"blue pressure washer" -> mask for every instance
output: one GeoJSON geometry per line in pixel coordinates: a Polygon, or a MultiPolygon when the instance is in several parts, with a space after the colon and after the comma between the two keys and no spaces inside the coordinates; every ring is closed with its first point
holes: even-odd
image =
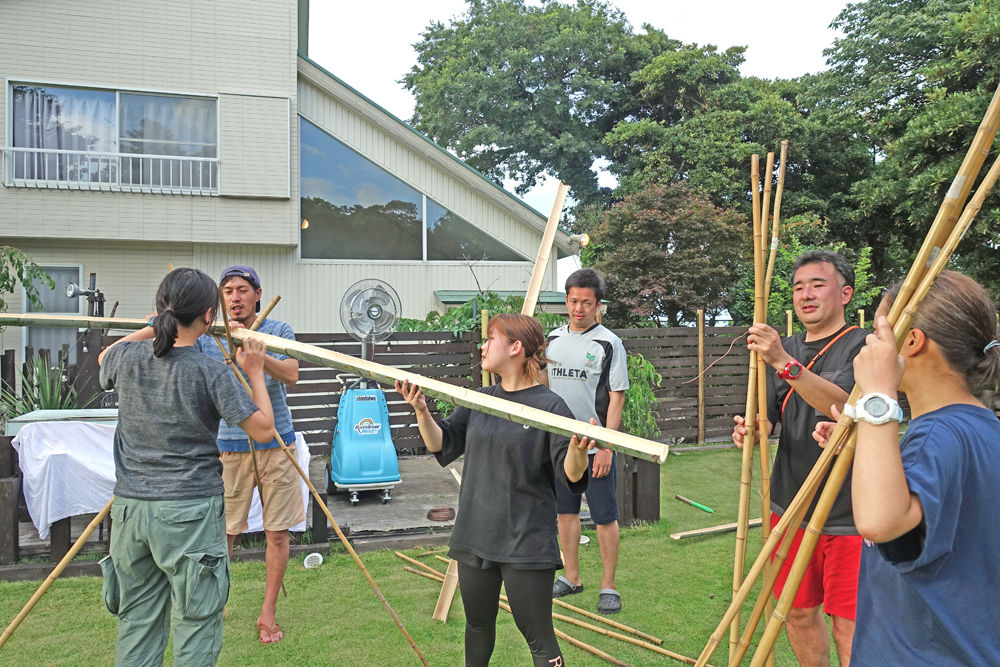
{"type": "MultiPolygon", "coordinates": [[[[333,438],[331,457],[326,469],[327,489],[329,494],[348,492],[352,505],[358,504],[360,491],[380,490],[383,505],[391,500],[391,489],[401,482],[396,451],[392,439],[385,393],[374,381],[360,379],[348,384],[338,375],[343,387],[337,411],[337,423],[333,438]]],[[[398,296],[391,286],[379,280],[363,280],[349,288],[341,304],[341,320],[347,332],[362,343],[362,358],[367,360],[369,345],[388,337],[395,329],[401,309],[398,296]]]]}

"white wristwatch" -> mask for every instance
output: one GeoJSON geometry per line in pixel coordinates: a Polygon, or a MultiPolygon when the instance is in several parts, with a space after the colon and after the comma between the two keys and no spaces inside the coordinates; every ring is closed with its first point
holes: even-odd
{"type": "Polygon", "coordinates": [[[898,402],[887,395],[882,393],[870,393],[860,398],[855,405],[845,404],[843,413],[856,421],[864,421],[874,425],[882,425],[894,420],[901,423],[903,416],[902,410],[898,402]]]}

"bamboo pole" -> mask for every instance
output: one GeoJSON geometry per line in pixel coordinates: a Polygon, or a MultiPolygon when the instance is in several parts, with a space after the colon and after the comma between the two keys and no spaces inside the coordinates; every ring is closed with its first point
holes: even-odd
{"type": "MultiPolygon", "coordinates": [[[[735,596],[744,582],[746,546],[746,539],[748,530],[751,482],[754,447],[756,442],[757,394],[757,354],[750,353],[745,418],[746,434],[742,451],[740,489],[733,576],[733,592],[735,596]]],[[[751,181],[753,228],[753,240],[755,275],[755,320],[758,306],[756,297],[762,296],[759,290],[760,279],[757,268],[761,254],[760,237],[760,214],[759,155],[753,154],[751,160],[751,181]]],[[[740,633],[740,615],[738,610],[730,626],[730,656],[736,652],[740,633]]]]}
{"type": "Polygon", "coordinates": [[[698,443],[705,443],[705,407],[704,362],[704,309],[697,309],[698,342],[698,443]]]}
{"type": "Polygon", "coordinates": [[[443,623],[447,623],[447,617],[453,602],[454,596],[458,588],[459,583],[458,574],[458,562],[454,560],[450,560],[433,614],[432,618],[443,623]]]}
{"type": "MultiPolygon", "coordinates": [[[[734,532],[737,528],[738,524],[734,522],[706,528],[680,532],[670,534],[670,537],[675,540],[697,537],[708,536],[730,532],[734,532]]],[[[751,519],[748,523],[748,528],[753,528],[761,526],[761,518],[751,519]]]]}
{"type": "MultiPolygon", "coordinates": [[[[607,653],[585,643],[570,636],[556,628],[553,629],[556,636],[581,649],[599,657],[610,663],[619,667],[632,667],[627,663],[623,662],[615,658],[607,653]]],[[[510,608],[507,605],[501,604],[504,609],[510,612],[510,608]]]]}
{"type": "Polygon", "coordinates": [[[557,598],[553,598],[553,603],[564,608],[607,625],[644,639],[652,643],[659,645],[663,645],[663,640],[625,625],[571,605],[557,598]]]}
{"type": "Polygon", "coordinates": [[[408,566],[404,566],[404,570],[411,573],[430,579],[439,583],[444,583],[444,577],[437,577],[428,573],[424,572],[408,566]]]}
{"type": "Polygon", "coordinates": [[[53,569],[15,618],[11,621],[0,635],[0,648],[2,648],[30,612],[80,550],[93,532],[109,514],[115,497],[112,497],[103,508],[88,525],[80,536],[65,555],[53,569]]]}
{"type": "MultiPolygon", "coordinates": [[[[962,188],[967,195],[972,185],[966,181],[974,179],[985,156],[977,155],[978,160],[969,160],[968,154],[963,169],[968,165],[972,173],[964,173],[961,169],[943,203],[914,265],[903,284],[909,289],[904,303],[902,288],[887,318],[894,329],[897,347],[901,346],[920,304],[981,208],[983,201],[1000,175],[1000,160],[996,160],[969,205],[964,209],[956,224],[952,225],[950,213],[963,199],[960,192],[952,198],[953,191],[962,188]],[[920,263],[920,256],[928,245],[941,238],[941,228],[951,227],[947,240],[939,248],[930,267],[920,263]]],[[[781,630],[832,506],[853,462],[857,433],[854,421],[843,414],[826,448],[840,451],[810,520],[776,609],[767,624],[751,666],[758,667],[762,664],[761,650],[770,651],[781,630]]],[[[861,396],[856,385],[848,401],[853,406],[861,396]]],[[[991,112],[995,103],[1000,110],[1000,89],[991,106],[991,112]]]]}
{"type": "Polygon", "coordinates": [[[444,574],[437,570],[398,551],[394,551],[395,555],[400,558],[426,571],[442,578],[444,578],[444,574]]]}
{"type": "Polygon", "coordinates": [[[859,322],[858,326],[864,330],[866,322],[865,319],[865,309],[858,309],[858,322],[859,322]]]}
{"type": "Polygon", "coordinates": [[[760,239],[756,240],[761,246],[762,252],[767,253],[767,239],[766,232],[768,228],[768,222],[770,218],[770,210],[772,183],[775,156],[774,152],[768,152],[766,156],[766,161],[765,172],[763,178],[763,190],[762,211],[760,220],[761,227],[763,231],[760,239]]]}
{"type": "MultiPolygon", "coordinates": [[[[300,466],[295,456],[287,446],[278,432],[274,430],[275,439],[286,456],[308,487],[316,503],[321,507],[329,523],[334,529],[336,534],[363,574],[402,634],[419,658],[424,667],[429,667],[427,660],[394,611],[341,529],[312,483],[308,475],[300,466]]],[[[237,371],[236,376],[247,392],[252,398],[254,392],[241,373],[237,371]]],[[[230,346],[227,356],[229,363],[235,367],[236,363],[230,346]]],[[[264,334],[253,331],[253,335],[263,338],[264,334]]],[[[228,322],[224,317],[224,321],[228,329],[228,322]]]]}
{"type": "MultiPolygon", "coordinates": [[[[788,141],[784,140],[781,144],[779,172],[774,204],[774,210],[769,254],[765,278],[765,303],[768,303],[776,258],[778,244],[780,221],[780,216],[783,193],[785,174],[788,141]]],[[[766,232],[766,220],[763,226],[766,232]]]]}
{"type": "Polygon", "coordinates": [[[587,629],[602,635],[635,645],[671,658],[678,661],[691,665],[696,662],[692,659],[642,640],[618,633],[563,615],[553,612],[551,618],[572,624],[582,628],[587,629]]]}
{"type": "MultiPolygon", "coordinates": [[[[587,437],[598,442],[600,447],[617,450],[626,454],[661,464],[665,462],[669,453],[668,445],[564,417],[426,377],[404,370],[352,357],[338,352],[275,336],[255,332],[252,334],[264,342],[268,350],[324,366],[351,372],[366,378],[387,384],[406,381],[418,385],[426,396],[450,402],[559,435],[587,437]]],[[[148,326],[145,320],[96,318],[77,316],[66,317],[50,315],[22,314],[0,314],[0,326],[42,326],[125,329],[141,329],[148,326]]],[[[244,329],[235,329],[231,334],[235,344],[240,344],[251,333],[244,329]]],[[[211,331],[220,333],[221,325],[214,325],[211,331]]]]}
{"type": "Polygon", "coordinates": [[[254,323],[250,328],[251,331],[256,331],[281,299],[280,295],[275,295],[262,310],[257,316],[254,323]]]}
{"type": "Polygon", "coordinates": [[[541,285],[548,262],[555,235],[569,188],[566,184],[559,182],[556,195],[550,215],[548,219],[537,256],[521,313],[524,315],[533,316],[541,285]]]}
{"type": "MultiPolygon", "coordinates": [[[[756,359],[757,419],[757,443],[759,448],[760,468],[761,516],[762,539],[766,542],[770,534],[771,511],[770,506],[770,451],[767,427],[768,420],[767,409],[767,382],[766,363],[760,353],[754,352],[751,356],[756,359]]],[[[774,153],[768,153],[767,172],[765,182],[765,195],[760,214],[754,217],[754,234],[755,324],[767,324],[767,301],[765,279],[766,266],[764,258],[770,188],[773,167],[774,153]]],[[[769,576],[771,565],[770,561],[764,561],[763,575],[766,580],[769,576]]],[[[768,615],[771,610],[770,596],[766,596],[768,615]]],[[[769,659],[773,664],[773,654],[769,659]]]]}
{"type": "Polygon", "coordinates": [[[786,337],[790,337],[793,333],[793,310],[786,310],[786,337]]]}

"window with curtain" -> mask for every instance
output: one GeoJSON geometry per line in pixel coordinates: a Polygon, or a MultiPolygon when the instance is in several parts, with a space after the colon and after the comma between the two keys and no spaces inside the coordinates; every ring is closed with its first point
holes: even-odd
{"type": "Polygon", "coordinates": [[[12,86],[12,157],[12,178],[39,182],[66,181],[94,189],[105,183],[108,187],[162,192],[167,191],[216,190],[218,186],[218,145],[217,100],[212,98],[133,93],[70,87],[18,84],[12,86]]]}
{"type": "MultiPolygon", "coordinates": [[[[121,154],[160,156],[210,158],[217,158],[217,130],[216,99],[190,98],[161,95],[121,93],[119,97],[120,138],[121,154]]],[[[122,157],[122,179],[133,184],[187,187],[211,182],[215,163],[154,159],[156,158],[122,157]]]]}
{"type": "Polygon", "coordinates": [[[525,257],[479,228],[425,196],[306,120],[300,118],[300,182],[302,229],[300,246],[302,259],[405,260],[454,261],[528,261],[525,257]],[[427,244],[426,257],[422,251],[425,220],[427,244]]]}
{"type": "Polygon", "coordinates": [[[16,153],[13,160],[14,178],[21,179],[110,183],[117,180],[113,161],[76,155],[54,153],[49,151],[117,152],[116,119],[116,96],[115,92],[45,86],[13,86],[12,105],[12,139],[14,148],[43,149],[36,152],[29,151],[16,153]]]}

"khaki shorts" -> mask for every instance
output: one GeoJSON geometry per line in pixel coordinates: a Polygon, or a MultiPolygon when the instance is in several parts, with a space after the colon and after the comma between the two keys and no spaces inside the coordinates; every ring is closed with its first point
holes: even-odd
{"type": "MultiPolygon", "coordinates": [[[[263,526],[266,531],[283,531],[305,521],[305,511],[302,500],[300,476],[280,447],[256,451],[261,487],[259,491],[263,508],[263,526]]],[[[223,465],[223,479],[225,490],[226,530],[228,535],[237,535],[249,529],[247,520],[256,483],[251,452],[222,452],[220,457],[223,465]]],[[[287,448],[294,457],[296,451],[294,445],[287,448]]]]}

